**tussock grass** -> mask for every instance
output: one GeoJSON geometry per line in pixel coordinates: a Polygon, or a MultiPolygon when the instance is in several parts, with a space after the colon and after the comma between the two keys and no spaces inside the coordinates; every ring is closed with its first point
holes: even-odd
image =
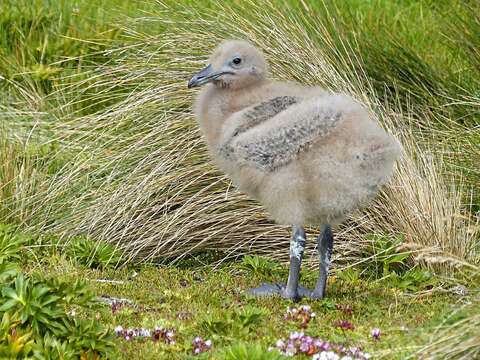
{"type": "MultiPolygon", "coordinates": [[[[79,75],[65,77],[64,86],[40,99],[45,104],[55,104],[48,114],[56,121],[43,121],[35,133],[47,133],[72,156],[58,171],[45,178],[46,184],[40,197],[25,193],[22,201],[31,211],[22,219],[28,226],[69,236],[81,234],[118,244],[123,250],[126,260],[178,259],[192,252],[207,250],[223,250],[227,257],[254,252],[285,259],[289,229],[273,225],[259,205],[239,193],[210,163],[190,110],[194,94],[184,84],[191,73],[198,69],[216,44],[226,37],[248,38],[265,51],[275,77],[320,85],[332,90],[347,92],[367,105],[383,124],[402,141],[405,153],[394,178],[373,206],[356,215],[339,231],[337,263],[354,263],[367,258],[368,233],[401,234],[416,254],[411,260],[449,270],[453,266],[478,267],[478,225],[469,213],[469,189],[479,172],[470,166],[477,151],[478,127],[465,124],[476,120],[473,113],[458,121],[458,114],[468,113],[478,102],[475,93],[467,99],[464,90],[474,85],[444,76],[415,50],[398,43],[399,39],[387,36],[375,44],[359,31],[368,28],[365,19],[356,19],[345,9],[328,5],[282,5],[264,0],[260,5],[253,2],[214,4],[207,8],[161,2],[142,18],[132,18],[121,30],[124,44],[113,46],[101,54],[109,61],[95,67],[85,66],[79,75]],[[373,49],[379,56],[370,58],[373,49]],[[381,52],[386,42],[388,51],[381,52]]],[[[458,68],[465,60],[452,57],[458,68]]]]}
{"type": "Polygon", "coordinates": [[[445,319],[444,323],[432,334],[427,345],[422,348],[415,354],[423,359],[437,359],[441,358],[450,359],[474,359],[480,357],[480,335],[478,331],[480,324],[480,316],[478,312],[478,298],[476,303],[460,307],[455,312],[445,319]]]}
{"type": "Polygon", "coordinates": [[[28,206],[25,201],[34,195],[36,191],[41,190],[41,176],[37,176],[41,170],[42,166],[38,163],[38,159],[18,141],[9,140],[4,131],[0,128],[0,195],[0,218],[4,221],[22,223],[27,216],[28,212],[28,206]]]}

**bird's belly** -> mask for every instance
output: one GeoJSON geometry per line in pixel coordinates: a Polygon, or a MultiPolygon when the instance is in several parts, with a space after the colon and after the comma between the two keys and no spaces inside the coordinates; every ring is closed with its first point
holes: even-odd
{"type": "Polygon", "coordinates": [[[281,168],[271,171],[261,170],[253,166],[226,160],[221,164],[222,169],[228,174],[238,188],[260,202],[277,223],[285,224],[310,225],[318,225],[326,223],[335,224],[340,222],[351,212],[363,206],[377,194],[379,188],[390,174],[392,170],[395,156],[389,156],[387,151],[380,149],[375,156],[371,149],[355,146],[348,142],[344,144],[338,142],[334,145],[315,146],[291,163],[281,168]],[[369,156],[363,156],[366,152],[369,156]]]}
{"type": "Polygon", "coordinates": [[[274,172],[264,179],[259,189],[259,199],[276,221],[283,224],[312,225],[318,225],[326,223],[335,224],[342,221],[348,214],[362,206],[374,197],[383,181],[383,177],[377,177],[371,169],[367,177],[361,166],[352,159],[348,161],[323,154],[314,153],[311,157],[302,161],[297,161],[292,165],[274,172]]]}
{"type": "Polygon", "coordinates": [[[226,173],[233,182],[236,187],[241,191],[247,194],[257,200],[261,200],[261,196],[260,192],[262,192],[263,184],[266,178],[266,174],[253,167],[238,164],[234,162],[224,161],[220,166],[222,170],[226,173]]]}

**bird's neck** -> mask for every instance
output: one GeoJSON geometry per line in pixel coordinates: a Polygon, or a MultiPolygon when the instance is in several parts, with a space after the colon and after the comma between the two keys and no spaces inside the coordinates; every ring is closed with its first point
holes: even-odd
{"type": "Polygon", "coordinates": [[[213,85],[209,85],[202,89],[197,99],[196,108],[196,115],[203,133],[210,147],[214,146],[218,143],[224,123],[232,114],[250,106],[262,100],[261,97],[262,92],[261,89],[267,84],[267,80],[252,85],[238,89],[224,88],[218,88],[213,85]]]}

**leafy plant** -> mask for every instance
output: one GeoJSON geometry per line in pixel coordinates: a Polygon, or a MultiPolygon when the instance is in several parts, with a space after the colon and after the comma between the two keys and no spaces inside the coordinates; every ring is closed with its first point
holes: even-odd
{"type": "Polygon", "coordinates": [[[59,334],[65,331],[62,319],[65,315],[65,312],[59,305],[60,296],[42,282],[35,283],[32,279],[26,279],[21,273],[15,278],[15,282],[10,286],[4,287],[1,292],[3,302],[0,308],[0,313],[9,313],[18,318],[21,324],[29,324],[35,333],[40,333],[51,332],[54,334],[59,334]]]}
{"type": "Polygon", "coordinates": [[[99,268],[104,269],[116,267],[120,263],[121,257],[120,251],[112,245],[103,241],[95,241],[85,238],[80,237],[70,240],[72,241],[69,248],[69,253],[78,263],[91,268],[99,268]]]}
{"type": "Polygon", "coordinates": [[[42,360],[60,360],[74,358],[77,353],[74,348],[70,346],[68,342],[62,341],[55,337],[50,335],[51,334],[47,334],[42,338],[41,336],[35,343],[33,347],[33,352],[35,359],[42,360]]]}
{"type": "Polygon", "coordinates": [[[0,325],[0,358],[4,358],[8,359],[13,358],[19,358],[24,357],[31,352],[34,344],[32,337],[32,332],[20,329],[17,329],[17,325],[21,322],[18,319],[14,318],[8,313],[4,313],[0,325]]]}
{"type": "Polygon", "coordinates": [[[232,326],[232,322],[231,318],[224,318],[210,314],[205,314],[203,318],[200,323],[201,328],[208,334],[225,334],[230,333],[232,326]]]}
{"type": "Polygon", "coordinates": [[[67,324],[68,340],[69,345],[74,349],[78,349],[77,352],[83,359],[93,355],[97,356],[101,354],[110,356],[114,354],[114,349],[113,336],[110,328],[105,326],[94,319],[88,320],[78,319],[75,319],[67,324]]]}
{"type": "Polygon", "coordinates": [[[2,287],[0,293],[0,315],[2,319],[0,326],[0,358],[27,358],[33,356],[38,359],[67,359],[75,357],[98,359],[113,353],[113,336],[109,328],[95,321],[89,321],[73,318],[67,315],[67,309],[72,307],[91,308],[97,304],[95,297],[81,280],[71,282],[55,278],[47,278],[37,275],[25,276],[14,261],[19,260],[20,248],[26,241],[27,237],[17,231],[12,227],[1,225],[0,230],[0,278],[2,282],[2,287]]]}
{"type": "Polygon", "coordinates": [[[2,289],[0,297],[0,313],[3,317],[2,328],[2,344],[0,348],[0,353],[10,353],[15,349],[26,354],[34,352],[36,357],[41,359],[62,358],[70,358],[69,354],[83,355],[92,357],[105,356],[113,351],[112,335],[109,328],[95,321],[90,322],[69,317],[66,312],[67,306],[86,307],[95,304],[93,295],[88,291],[83,283],[77,281],[72,284],[68,282],[55,279],[49,280],[33,277],[28,278],[19,273],[12,282],[2,289]]]}
{"type": "Polygon", "coordinates": [[[15,232],[15,228],[10,225],[0,224],[0,265],[13,261],[20,259],[20,249],[22,245],[26,242],[26,238],[20,234],[15,232]]]}
{"type": "Polygon", "coordinates": [[[2,224],[0,224],[0,284],[8,283],[8,280],[15,276],[19,270],[18,266],[12,261],[20,259],[20,250],[21,246],[25,243],[26,239],[15,232],[13,227],[2,224]]]}
{"type": "Polygon", "coordinates": [[[411,253],[400,250],[400,246],[404,240],[400,237],[392,237],[384,235],[374,235],[370,237],[371,242],[371,248],[370,250],[373,255],[372,261],[368,262],[364,271],[365,274],[387,282],[389,286],[401,289],[405,291],[417,291],[426,287],[433,285],[435,281],[430,272],[416,267],[409,267],[408,261],[411,253]]]}
{"type": "Polygon", "coordinates": [[[394,237],[386,235],[380,235],[376,234],[371,236],[370,235],[371,245],[371,251],[373,254],[373,259],[369,265],[371,270],[377,277],[388,276],[393,271],[403,271],[407,268],[406,260],[410,257],[410,252],[403,252],[399,250],[399,246],[403,243],[403,238],[399,237],[394,237]]]}
{"type": "Polygon", "coordinates": [[[221,352],[215,359],[230,360],[279,360],[285,358],[277,351],[268,351],[260,346],[258,343],[254,345],[245,343],[239,343],[229,347],[221,352]]]}
{"type": "Polygon", "coordinates": [[[280,270],[278,263],[274,262],[271,260],[264,257],[248,255],[244,255],[242,262],[237,266],[241,269],[249,272],[253,275],[264,277],[267,276],[271,276],[276,273],[280,270]]]}
{"type": "Polygon", "coordinates": [[[265,311],[262,309],[256,308],[252,306],[244,306],[237,314],[236,312],[236,317],[237,323],[240,327],[245,328],[250,328],[260,324],[262,320],[265,315],[265,311]]]}
{"type": "Polygon", "coordinates": [[[361,272],[357,269],[350,267],[351,268],[344,269],[338,272],[337,275],[340,279],[348,283],[353,284],[359,281],[361,277],[361,272]]]}
{"type": "Polygon", "coordinates": [[[234,313],[226,317],[219,314],[206,314],[201,322],[201,326],[204,330],[206,332],[211,335],[217,335],[248,334],[257,326],[261,323],[265,315],[265,310],[256,308],[252,306],[245,306],[245,307],[234,313]]]}
{"type": "Polygon", "coordinates": [[[416,267],[410,269],[403,273],[398,276],[395,272],[391,273],[388,279],[389,284],[393,287],[401,289],[407,291],[417,291],[433,285],[437,282],[430,272],[416,267]]]}

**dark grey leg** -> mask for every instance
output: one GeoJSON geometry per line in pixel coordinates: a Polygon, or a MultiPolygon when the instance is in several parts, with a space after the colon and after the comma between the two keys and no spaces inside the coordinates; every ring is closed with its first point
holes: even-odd
{"type": "Polygon", "coordinates": [[[286,287],[283,293],[283,297],[288,299],[299,300],[298,287],[298,283],[299,281],[301,264],[304,252],[306,240],[306,235],[303,227],[299,226],[293,226],[292,237],[290,241],[290,266],[288,279],[286,287]]]}
{"type": "Polygon", "coordinates": [[[299,281],[300,271],[306,240],[306,236],[303,227],[299,226],[293,226],[293,232],[290,244],[290,265],[288,281],[286,286],[281,284],[271,284],[263,283],[260,287],[248,290],[248,294],[256,296],[264,296],[279,295],[284,298],[296,301],[302,297],[311,296],[312,292],[309,290],[298,285],[299,281]]]}
{"type": "Polygon", "coordinates": [[[312,298],[317,298],[321,299],[325,297],[327,280],[333,249],[333,244],[334,240],[332,230],[329,224],[322,226],[322,230],[317,240],[317,244],[319,255],[320,260],[319,271],[319,276],[314,290],[312,294],[312,298]]]}

